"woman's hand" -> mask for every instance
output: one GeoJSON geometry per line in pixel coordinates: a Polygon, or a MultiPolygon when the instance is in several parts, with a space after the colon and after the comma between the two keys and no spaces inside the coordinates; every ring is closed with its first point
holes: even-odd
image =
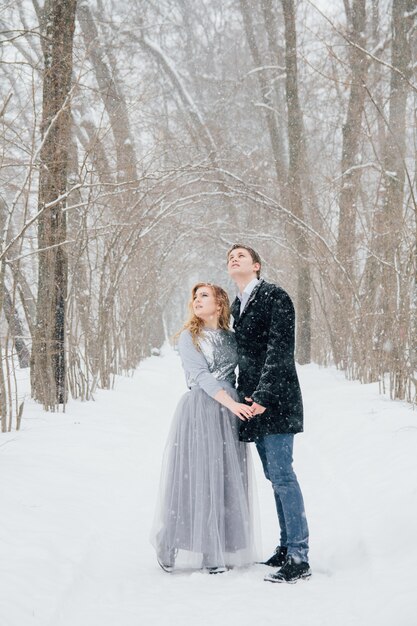
{"type": "Polygon", "coordinates": [[[248,421],[253,417],[252,412],[252,408],[249,406],[245,404],[237,402],[234,402],[234,404],[228,408],[238,417],[243,421],[248,421]]]}
{"type": "Polygon", "coordinates": [[[230,396],[227,393],[223,388],[216,393],[214,399],[224,406],[243,421],[249,421],[253,415],[253,411],[252,407],[246,404],[237,402],[230,396]]]}

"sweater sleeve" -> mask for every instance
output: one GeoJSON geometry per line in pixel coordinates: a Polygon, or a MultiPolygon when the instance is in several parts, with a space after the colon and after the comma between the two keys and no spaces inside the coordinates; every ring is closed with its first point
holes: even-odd
{"type": "Polygon", "coordinates": [[[184,330],[179,337],[178,348],[184,370],[185,370],[187,378],[187,384],[190,386],[197,385],[205,391],[210,396],[214,398],[218,391],[222,390],[222,386],[214,376],[210,373],[207,362],[202,353],[198,351],[193,343],[191,334],[188,330],[184,330]]]}
{"type": "Polygon", "coordinates": [[[295,313],[293,304],[287,292],[281,291],[275,295],[272,306],[271,319],[267,345],[266,356],[257,387],[251,397],[254,401],[266,407],[276,402],[277,398],[282,395],[282,388],[289,384],[288,378],[288,371],[292,368],[294,361],[295,327],[295,313]]]}

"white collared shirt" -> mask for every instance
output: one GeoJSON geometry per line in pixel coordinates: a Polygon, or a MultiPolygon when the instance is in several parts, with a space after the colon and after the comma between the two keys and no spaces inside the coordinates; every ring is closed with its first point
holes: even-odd
{"type": "Polygon", "coordinates": [[[240,315],[241,315],[248,301],[253,290],[258,283],[259,279],[255,277],[253,280],[248,283],[244,289],[242,294],[238,293],[237,296],[240,300],[241,301],[240,310],[240,315]]]}

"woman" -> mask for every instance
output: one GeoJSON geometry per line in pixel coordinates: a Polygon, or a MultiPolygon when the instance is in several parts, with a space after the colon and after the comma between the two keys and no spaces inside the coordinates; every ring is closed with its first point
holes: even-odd
{"type": "Polygon", "coordinates": [[[152,542],[157,552],[158,562],[165,571],[170,572],[175,568],[207,569],[211,573],[224,572],[228,567],[244,565],[255,561],[252,515],[252,497],[249,491],[248,449],[238,439],[238,418],[245,420],[251,417],[251,407],[239,402],[234,386],[237,357],[234,335],[229,329],[229,301],[226,292],[218,286],[206,283],[197,283],[192,290],[192,298],[189,304],[190,316],[179,336],[178,346],[189,390],[181,399],[177,407],[166,446],[161,479],[160,496],[152,536],[152,542]]]}

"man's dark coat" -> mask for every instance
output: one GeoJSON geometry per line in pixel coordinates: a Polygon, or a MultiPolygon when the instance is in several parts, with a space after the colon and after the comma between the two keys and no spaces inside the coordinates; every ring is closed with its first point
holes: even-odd
{"type": "Polygon", "coordinates": [[[234,327],[238,350],[239,375],[238,380],[238,392],[243,402],[246,396],[266,407],[266,411],[247,422],[240,422],[240,438],[244,441],[252,441],[258,437],[270,434],[285,433],[296,433],[303,430],[303,409],[301,393],[294,360],[295,312],[290,296],[282,289],[261,279],[253,290],[241,316],[240,313],[240,301],[237,297],[232,305],[232,313],[234,320],[234,327]]]}

